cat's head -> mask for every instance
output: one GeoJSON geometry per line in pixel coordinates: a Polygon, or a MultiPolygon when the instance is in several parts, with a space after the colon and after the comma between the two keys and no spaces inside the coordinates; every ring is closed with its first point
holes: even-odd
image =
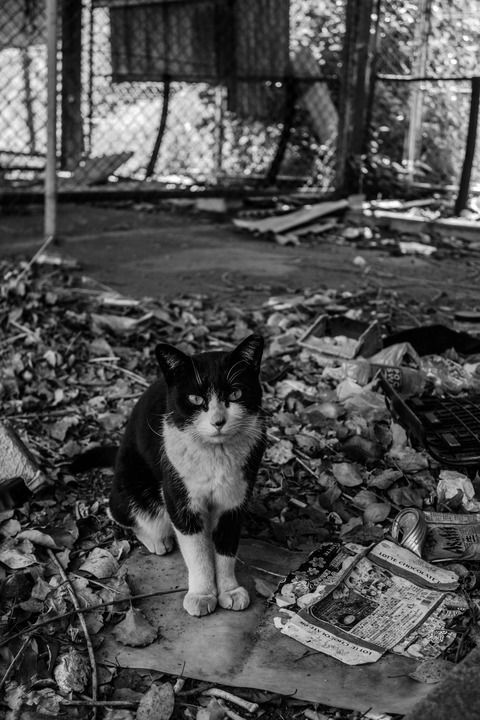
{"type": "Polygon", "coordinates": [[[246,338],[232,352],[212,351],[190,356],[171,345],[161,344],[156,347],[155,353],[167,385],[167,421],[181,429],[188,429],[197,439],[211,443],[220,444],[234,439],[239,434],[252,432],[261,402],[261,390],[259,374],[264,339],[256,333],[246,338]]]}

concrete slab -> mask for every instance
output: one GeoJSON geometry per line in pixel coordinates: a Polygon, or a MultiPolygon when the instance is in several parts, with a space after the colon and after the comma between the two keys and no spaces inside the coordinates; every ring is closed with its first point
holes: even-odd
{"type": "MultiPolygon", "coordinates": [[[[480,260],[466,258],[441,260],[413,257],[393,257],[381,251],[360,250],[347,244],[337,245],[322,237],[315,246],[285,247],[235,231],[231,223],[188,212],[149,211],[144,203],[133,209],[72,205],[60,205],[59,228],[62,250],[80,261],[84,271],[125,294],[141,297],[146,295],[171,297],[183,292],[209,293],[218,298],[234,293],[239,303],[252,304],[287,288],[296,289],[330,287],[348,290],[387,288],[407,293],[420,301],[427,301],[444,291],[469,308],[480,302],[480,260]],[[358,254],[366,259],[366,272],[352,263],[358,254]]],[[[0,252],[3,257],[19,255],[32,256],[42,241],[42,208],[22,208],[22,215],[0,215],[0,252]]]]}

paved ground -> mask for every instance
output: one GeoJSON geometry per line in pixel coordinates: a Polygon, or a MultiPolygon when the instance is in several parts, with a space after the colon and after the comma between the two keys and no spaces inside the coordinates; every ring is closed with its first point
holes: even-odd
{"type": "MultiPolygon", "coordinates": [[[[60,207],[59,232],[63,252],[78,259],[87,273],[125,294],[136,296],[172,296],[180,292],[203,292],[222,297],[235,293],[239,303],[251,305],[271,294],[286,289],[334,287],[350,290],[371,286],[395,289],[421,301],[447,304],[451,301],[465,308],[480,308],[480,259],[470,258],[436,260],[423,258],[394,257],[378,251],[359,251],[352,247],[320,242],[314,246],[284,247],[235,232],[230,222],[213,219],[187,212],[148,212],[141,210],[66,205],[60,207]],[[364,257],[370,269],[366,274],[352,262],[358,254],[364,257]]],[[[432,687],[431,698],[408,716],[408,720],[477,720],[480,712],[480,694],[478,690],[479,652],[474,652],[444,683],[432,687]]],[[[33,255],[42,240],[42,215],[39,208],[22,208],[21,214],[6,214],[0,210],[0,256],[33,255]]]]}
{"type": "MultiPolygon", "coordinates": [[[[59,232],[63,251],[79,260],[85,271],[126,294],[145,296],[174,295],[179,292],[205,292],[220,295],[236,292],[240,303],[249,303],[285,288],[339,287],[348,290],[369,286],[394,288],[424,300],[437,298],[443,290],[469,308],[480,303],[480,260],[437,260],[415,257],[393,257],[381,251],[360,250],[323,241],[312,246],[284,247],[236,231],[228,220],[217,220],[189,212],[148,212],[141,210],[64,205],[60,207],[59,232]],[[352,262],[358,254],[364,257],[370,269],[367,275],[352,262]]],[[[42,216],[39,208],[23,208],[21,214],[0,214],[0,253],[4,256],[33,253],[42,240],[42,216]]]]}

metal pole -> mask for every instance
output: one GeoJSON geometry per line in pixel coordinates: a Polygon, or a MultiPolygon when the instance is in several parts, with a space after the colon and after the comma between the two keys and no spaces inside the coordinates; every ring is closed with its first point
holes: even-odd
{"type": "Polygon", "coordinates": [[[44,232],[45,240],[49,241],[55,238],[57,230],[57,199],[56,176],[56,158],[57,132],[56,128],[57,104],[57,0],[46,0],[47,46],[47,145],[45,179],[44,232]]]}
{"type": "MultiPolygon", "coordinates": [[[[410,116],[408,134],[406,141],[406,152],[407,180],[409,184],[413,184],[415,173],[415,167],[421,136],[424,96],[424,86],[421,82],[414,85],[411,96],[410,116]]],[[[417,54],[413,74],[421,77],[426,75],[428,56],[428,46],[431,24],[431,0],[421,0],[418,11],[420,16],[415,32],[415,45],[417,54]]]]}
{"type": "Polygon", "coordinates": [[[471,175],[475,154],[480,102],[480,77],[473,77],[471,81],[471,97],[469,119],[465,155],[460,182],[459,192],[456,200],[454,214],[458,216],[466,208],[468,201],[471,175]]]}

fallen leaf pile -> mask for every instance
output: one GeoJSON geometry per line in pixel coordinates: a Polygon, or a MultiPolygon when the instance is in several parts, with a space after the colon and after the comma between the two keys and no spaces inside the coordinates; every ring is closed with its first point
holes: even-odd
{"type": "MultiPolygon", "coordinates": [[[[11,717],[30,718],[34,710],[50,717],[68,708],[68,717],[85,717],[96,705],[89,706],[84,697],[115,700],[105,716],[109,719],[155,717],[168,719],[178,709],[178,718],[196,716],[161,674],[153,681],[125,679],[117,668],[94,667],[89,653],[101,644],[105,623],[117,624],[114,633],[120,642],[139,647],[154,642],[158,631],[132,603],[128,577],[121,566],[136,540],[110,524],[106,514],[110,469],[74,478],[68,467],[71,458],[90,445],[116,444],[136,399],[157,374],[154,347],[160,341],[172,342],[186,352],[232,348],[251,331],[260,330],[267,340],[262,380],[269,441],[244,532],[296,549],[308,549],[331,537],[367,544],[384,538],[398,509],[411,506],[448,509],[448,498],[439,505],[436,488],[440,468],[425,452],[412,448],[403,429],[393,422],[384,397],[375,383],[350,393],[339,371],[332,374],[314,353],[297,342],[319,313],[346,313],[354,319],[379,320],[386,331],[406,326],[412,310],[407,300],[372,289],[355,294],[325,290],[283,294],[253,308],[239,309],[233,301],[217,303],[202,294],[168,300],[125,298],[64,266],[0,265],[1,380],[0,389],[4,421],[17,433],[48,481],[33,496],[19,485],[0,489],[0,683],[11,717]],[[79,616],[78,608],[95,608],[79,616]],[[131,694],[117,694],[122,687],[131,694]]],[[[225,718],[222,700],[208,700],[198,711],[198,718],[225,718]]],[[[431,308],[414,308],[419,322],[433,319],[431,308]]]]}

